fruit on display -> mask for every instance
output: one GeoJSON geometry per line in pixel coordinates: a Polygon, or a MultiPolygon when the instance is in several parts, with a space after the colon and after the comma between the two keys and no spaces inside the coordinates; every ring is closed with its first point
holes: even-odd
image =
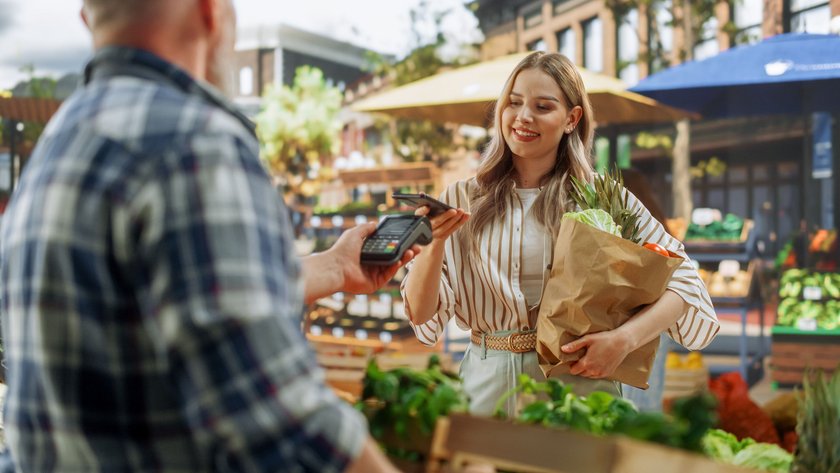
{"type": "Polygon", "coordinates": [[[816,232],[809,245],[809,252],[813,253],[828,252],[832,251],[837,242],[837,230],[835,229],[827,230],[829,229],[821,229],[816,232]]]}
{"type": "Polygon", "coordinates": [[[705,367],[701,352],[691,352],[686,355],[680,355],[679,353],[671,352],[666,356],[666,369],[701,369],[705,367]]]}
{"type": "Polygon", "coordinates": [[[685,241],[697,240],[720,241],[740,241],[745,221],[736,215],[729,213],[722,220],[713,222],[707,225],[698,225],[694,223],[689,223],[685,237],[685,241]]]}
{"type": "Polygon", "coordinates": [[[780,302],[777,308],[777,325],[802,328],[807,327],[831,330],[840,328],[840,273],[832,273],[812,272],[800,269],[792,269],[784,272],[780,279],[779,292],[780,302]]]}
{"type": "Polygon", "coordinates": [[[748,271],[741,270],[732,277],[726,277],[720,272],[712,273],[708,287],[709,292],[712,297],[746,297],[749,292],[751,276],[748,271]]]}

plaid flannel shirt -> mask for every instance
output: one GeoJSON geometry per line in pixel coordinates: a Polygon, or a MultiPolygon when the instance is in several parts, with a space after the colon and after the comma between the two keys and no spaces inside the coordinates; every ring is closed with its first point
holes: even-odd
{"type": "Polygon", "coordinates": [[[102,49],[87,68],[87,84],[61,107],[37,146],[4,217],[0,237],[2,317],[9,390],[4,409],[7,442],[15,467],[24,471],[342,471],[360,451],[367,429],[362,417],[330,392],[300,329],[303,292],[286,209],[258,159],[258,145],[250,125],[215,92],[149,52],[117,47],[102,49]]]}

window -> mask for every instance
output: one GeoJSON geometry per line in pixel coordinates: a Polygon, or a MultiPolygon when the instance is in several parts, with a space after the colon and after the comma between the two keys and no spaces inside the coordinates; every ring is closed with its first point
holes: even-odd
{"type": "Polygon", "coordinates": [[[239,89],[241,96],[249,96],[253,94],[254,90],[254,80],[253,69],[250,67],[245,67],[240,70],[239,79],[239,89]]]}
{"type": "Polygon", "coordinates": [[[576,48],[574,31],[570,28],[565,28],[557,33],[557,44],[558,52],[562,54],[571,60],[576,63],[576,48]]]}
{"type": "Polygon", "coordinates": [[[741,0],[734,3],[734,23],[736,28],[735,41],[736,44],[750,44],[759,41],[762,37],[763,7],[764,0],[741,0]]]}
{"type": "Polygon", "coordinates": [[[790,18],[789,31],[794,32],[820,33],[825,34],[829,33],[829,24],[831,17],[829,2],[824,0],[791,0],[790,5],[790,18]]]}
{"type": "Polygon", "coordinates": [[[528,11],[523,14],[524,20],[524,27],[526,30],[534,27],[539,25],[543,22],[541,5],[538,7],[528,11]]]}
{"type": "Polygon", "coordinates": [[[700,34],[701,36],[693,51],[694,60],[701,60],[718,54],[719,50],[719,44],[717,39],[718,21],[716,17],[711,17],[703,26],[700,34]]]}
{"type": "Polygon", "coordinates": [[[602,22],[600,18],[595,17],[583,23],[584,39],[584,56],[583,61],[584,68],[594,72],[599,72],[603,71],[603,39],[602,22]]]}
{"type": "Polygon", "coordinates": [[[648,46],[650,51],[649,68],[651,74],[667,68],[670,64],[670,56],[673,49],[673,17],[671,12],[672,4],[672,0],[662,0],[664,1],[654,3],[649,12],[650,17],[649,22],[649,42],[648,46]]]}
{"type": "Polygon", "coordinates": [[[634,8],[628,11],[621,21],[618,27],[617,41],[618,77],[630,85],[636,84],[639,80],[639,69],[638,65],[639,51],[638,24],[638,10],[634,8]]]}
{"type": "Polygon", "coordinates": [[[546,51],[547,47],[546,42],[542,39],[538,39],[528,43],[527,47],[528,51],[546,51]]]}

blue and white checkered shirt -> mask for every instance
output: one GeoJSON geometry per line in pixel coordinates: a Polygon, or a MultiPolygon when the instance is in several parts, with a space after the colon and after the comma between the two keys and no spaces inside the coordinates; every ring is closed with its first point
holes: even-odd
{"type": "Polygon", "coordinates": [[[367,431],[362,417],[330,392],[300,329],[302,290],[286,209],[258,159],[258,145],[251,128],[217,93],[151,53],[125,48],[103,48],[87,69],[87,84],[64,104],[47,128],[25,170],[4,217],[0,236],[2,317],[9,390],[4,410],[7,442],[16,468],[25,471],[91,472],[96,471],[342,471],[360,451],[367,431]]]}

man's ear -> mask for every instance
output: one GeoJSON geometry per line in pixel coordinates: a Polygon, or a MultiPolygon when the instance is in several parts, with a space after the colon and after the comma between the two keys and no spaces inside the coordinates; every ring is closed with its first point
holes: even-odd
{"type": "Polygon", "coordinates": [[[88,19],[88,15],[84,6],[80,9],[80,16],[83,22],[89,31],[92,31],[91,24],[90,20],[88,19]]]}
{"type": "Polygon", "coordinates": [[[215,32],[220,27],[220,6],[218,0],[197,0],[198,6],[203,24],[209,33],[215,32]]]}

